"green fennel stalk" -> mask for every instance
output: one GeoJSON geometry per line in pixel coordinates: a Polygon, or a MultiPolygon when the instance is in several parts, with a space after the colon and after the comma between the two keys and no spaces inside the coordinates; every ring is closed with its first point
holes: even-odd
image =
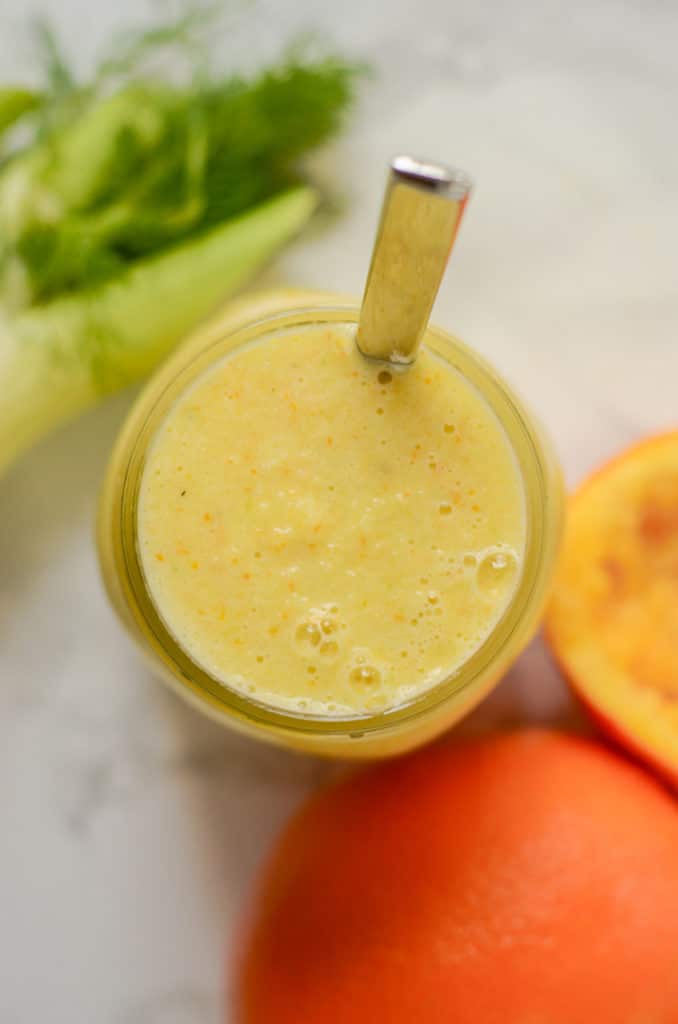
{"type": "Polygon", "coordinates": [[[0,472],[32,442],[61,422],[80,413],[104,396],[149,373],[183,336],[227,295],[241,287],[268,257],[301,228],[317,203],[314,191],[301,186],[258,206],[254,210],[162,255],[147,260],[99,286],[26,311],[0,325],[0,472]]]}
{"type": "Polygon", "coordinates": [[[27,113],[40,105],[40,98],[38,94],[30,90],[23,88],[6,86],[0,89],[0,138],[10,127],[27,113]]]}
{"type": "Polygon", "coordinates": [[[184,20],[128,37],[124,46],[104,61],[91,83],[77,84],[49,30],[41,29],[49,70],[44,90],[0,89],[0,129],[23,125],[29,140],[0,158],[0,471],[45,432],[94,403],[99,398],[147,374],[188,331],[245,282],[307,222],[318,200],[315,190],[302,183],[298,160],[337,131],[353,96],[357,67],[332,57],[311,58],[295,50],[252,78],[214,76],[203,68],[184,85],[143,71],[143,62],[153,50],[184,46],[201,18],[184,20]]]}

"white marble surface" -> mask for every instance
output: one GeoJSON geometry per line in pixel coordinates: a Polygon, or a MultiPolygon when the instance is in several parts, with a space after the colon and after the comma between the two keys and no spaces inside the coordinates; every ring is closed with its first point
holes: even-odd
{"type": "MultiPolygon", "coordinates": [[[[351,133],[318,163],[318,171],[344,195],[346,212],[301,239],[265,276],[265,282],[287,281],[359,292],[365,271],[386,159],[399,149],[450,159],[471,171],[479,183],[435,317],[486,353],[521,390],[552,430],[571,483],[626,442],[678,420],[678,305],[676,245],[678,234],[678,153],[675,125],[677,8],[660,0],[457,4],[444,0],[320,3],[309,0],[273,0],[258,6],[257,46],[265,49],[296,27],[315,23],[331,29],[340,43],[375,59],[380,67],[351,133]]],[[[273,835],[292,807],[331,769],[317,762],[258,747],[207,724],[153,682],[107,607],[98,578],[92,542],[92,522],[98,485],[110,445],[131,398],[124,395],[41,445],[0,482],[0,1019],[5,1024],[214,1024],[223,1021],[222,972],[242,895],[273,835]]],[[[556,720],[571,714],[567,695],[537,644],[465,729],[516,719],[556,720]]],[[[84,64],[122,10],[139,8],[133,1],[105,6],[82,0],[50,0],[84,64]]],[[[25,0],[4,0],[0,9],[0,69],[4,76],[25,66],[29,54],[18,35],[25,0]]],[[[243,50],[246,31],[229,44],[243,50]]]]}

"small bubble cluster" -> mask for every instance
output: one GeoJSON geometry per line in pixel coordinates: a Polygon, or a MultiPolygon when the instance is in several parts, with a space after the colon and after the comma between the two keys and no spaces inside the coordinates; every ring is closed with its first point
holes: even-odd
{"type": "MultiPolygon", "coordinates": [[[[309,609],[302,621],[297,623],[294,635],[295,646],[301,655],[308,658],[313,658],[317,655],[325,661],[335,660],[340,651],[339,631],[347,625],[338,618],[338,606],[333,604],[309,609]]],[[[312,675],[318,670],[316,665],[312,664],[307,667],[307,672],[312,675]]]]}
{"type": "Polygon", "coordinates": [[[370,651],[364,648],[355,648],[352,653],[352,664],[349,670],[349,683],[360,688],[368,689],[378,687],[382,680],[382,671],[374,664],[374,660],[370,651]]]}
{"type": "Polygon", "coordinates": [[[298,647],[305,652],[318,646],[320,642],[322,634],[319,625],[312,621],[306,621],[298,625],[295,636],[298,647]]]}

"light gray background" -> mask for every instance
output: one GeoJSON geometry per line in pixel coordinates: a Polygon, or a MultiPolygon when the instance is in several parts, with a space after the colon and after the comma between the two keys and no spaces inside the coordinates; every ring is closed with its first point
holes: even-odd
{"type": "MultiPolygon", "coordinates": [[[[678,199],[676,7],[668,2],[552,2],[464,4],[441,0],[342,1],[280,0],[253,8],[254,28],[234,31],[218,45],[225,59],[247,64],[298,28],[316,25],[340,45],[376,61],[379,71],[348,136],[315,162],[317,172],[345,202],[344,216],[308,233],[261,279],[361,291],[387,158],[399,149],[447,159],[471,171],[478,184],[435,318],[482,350],[520,389],[551,429],[571,483],[621,445],[678,420],[677,271],[678,199]]],[[[223,970],[241,897],[273,835],[289,811],[332,768],[234,738],[201,719],[154,683],[107,607],[97,575],[91,534],[96,495],[106,457],[131,397],[122,396],[42,444],[0,483],[0,1022],[7,1024],[218,1024],[223,970]]],[[[559,720],[572,714],[565,692],[537,643],[464,731],[522,718],[559,720]]],[[[93,3],[89,0],[52,0],[43,6],[54,13],[82,67],[135,2],[93,3]]],[[[4,79],[28,66],[29,49],[19,30],[28,10],[25,0],[1,0],[0,67],[4,79]]]]}

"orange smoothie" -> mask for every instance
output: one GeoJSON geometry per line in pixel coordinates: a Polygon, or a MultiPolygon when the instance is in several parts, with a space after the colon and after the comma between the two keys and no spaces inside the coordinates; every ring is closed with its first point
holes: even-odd
{"type": "Polygon", "coordinates": [[[195,663],[226,688],[276,710],[333,718],[369,714],[402,707],[456,673],[490,635],[511,601],[521,577],[526,541],[525,491],[518,463],[504,428],[483,395],[448,362],[424,346],[413,366],[400,371],[367,360],[356,350],[352,325],[301,325],[282,339],[274,334],[238,348],[209,366],[176,400],[155,433],[145,457],[137,508],[138,554],[149,595],[165,627],[195,663]]]}

